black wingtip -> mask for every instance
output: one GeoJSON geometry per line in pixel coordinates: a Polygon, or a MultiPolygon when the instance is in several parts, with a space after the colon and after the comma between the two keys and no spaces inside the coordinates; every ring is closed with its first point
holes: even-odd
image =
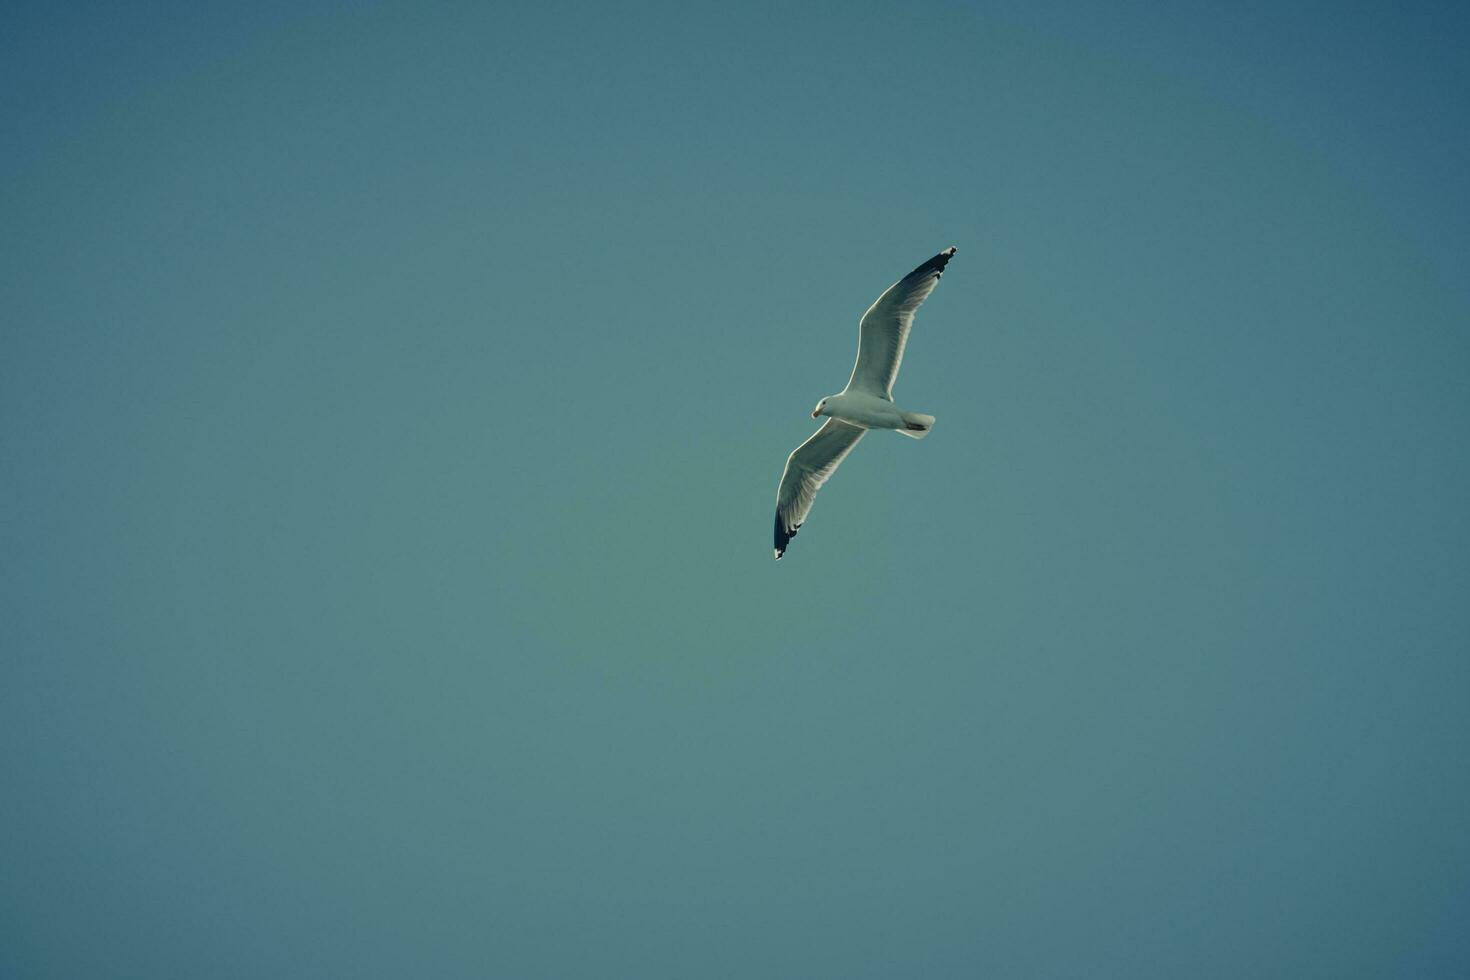
{"type": "Polygon", "coordinates": [[[910,274],[909,278],[924,276],[931,273],[937,276],[942,275],[949,261],[957,251],[956,247],[950,246],[919,266],[910,274]]]}
{"type": "Polygon", "coordinates": [[[784,525],[778,512],[775,518],[774,531],[774,547],[775,559],[779,561],[783,555],[791,539],[795,536],[800,525],[792,528],[788,531],[784,525]]]}

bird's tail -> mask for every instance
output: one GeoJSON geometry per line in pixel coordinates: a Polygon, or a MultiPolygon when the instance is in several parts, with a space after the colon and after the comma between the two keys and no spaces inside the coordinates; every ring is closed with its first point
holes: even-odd
{"type": "Polygon", "coordinates": [[[903,428],[896,430],[904,435],[916,439],[923,439],[928,435],[936,420],[934,416],[926,414],[903,412],[902,417],[904,423],[903,428]]]}

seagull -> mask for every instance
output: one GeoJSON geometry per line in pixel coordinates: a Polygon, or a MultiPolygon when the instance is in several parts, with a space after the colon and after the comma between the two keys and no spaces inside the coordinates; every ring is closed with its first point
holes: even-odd
{"type": "Polygon", "coordinates": [[[925,438],[934,425],[935,416],[904,411],[893,404],[892,389],[917,309],[933,291],[956,249],[952,246],[934,256],[884,291],[860,319],[858,356],[845,390],[821,399],[811,414],[813,419],[826,416],[828,421],[789,455],[778,489],[774,529],[774,554],[778,561],[808,516],[817,493],[869,429],[890,429],[915,439],[925,438]]]}

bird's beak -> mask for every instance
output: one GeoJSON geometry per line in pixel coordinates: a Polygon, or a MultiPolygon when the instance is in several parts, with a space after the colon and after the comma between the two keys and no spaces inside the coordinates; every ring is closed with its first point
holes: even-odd
{"type": "Polygon", "coordinates": [[[813,419],[817,419],[820,413],[819,410],[814,410],[811,416],[813,419]]]}

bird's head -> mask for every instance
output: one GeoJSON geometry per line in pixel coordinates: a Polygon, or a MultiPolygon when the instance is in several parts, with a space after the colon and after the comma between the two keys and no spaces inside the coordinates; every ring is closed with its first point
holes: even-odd
{"type": "Polygon", "coordinates": [[[812,418],[815,419],[826,413],[827,403],[828,399],[824,398],[817,404],[812,413],[812,418]]]}

